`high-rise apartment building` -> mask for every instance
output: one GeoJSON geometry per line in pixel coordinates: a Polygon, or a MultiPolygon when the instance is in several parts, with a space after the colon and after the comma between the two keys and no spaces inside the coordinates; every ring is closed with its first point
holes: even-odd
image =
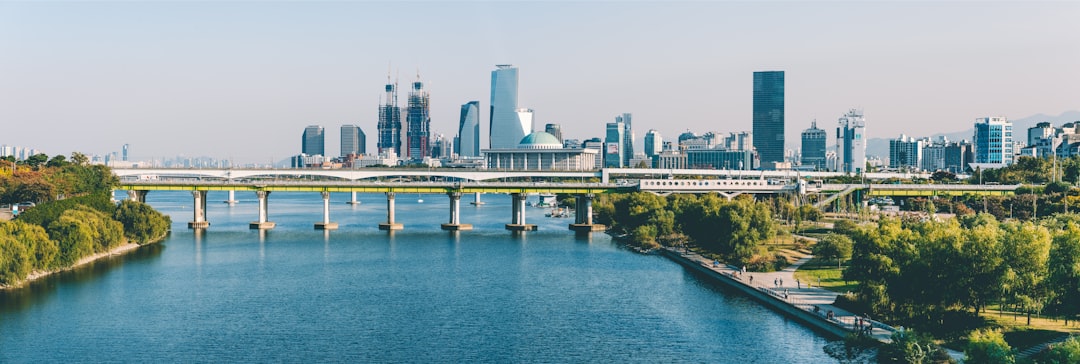
{"type": "Polygon", "coordinates": [[[325,156],[325,148],[324,127],[317,125],[311,125],[306,127],[303,133],[302,142],[302,149],[301,153],[312,156],[315,155],[320,155],[325,156]]]}
{"type": "Polygon", "coordinates": [[[604,141],[604,148],[603,152],[604,158],[604,166],[607,167],[621,168],[627,166],[624,163],[624,152],[623,147],[625,126],[621,121],[606,124],[606,135],[604,141]]]}
{"type": "Polygon", "coordinates": [[[550,123],[545,125],[545,132],[554,136],[561,142],[564,141],[561,130],[561,124],[550,123]]]}
{"type": "Polygon", "coordinates": [[[822,129],[816,127],[816,120],[813,120],[810,128],[805,130],[801,134],[801,164],[804,166],[813,166],[814,170],[825,170],[826,156],[827,132],[822,129]]]}
{"type": "Polygon", "coordinates": [[[506,149],[515,148],[525,135],[531,133],[532,128],[531,109],[529,113],[529,120],[522,120],[520,110],[518,106],[518,69],[510,65],[496,65],[497,69],[492,71],[491,82],[491,94],[489,132],[489,145],[491,149],[506,149]]]}
{"type": "Polygon", "coordinates": [[[866,160],[865,147],[866,149],[865,119],[861,110],[851,109],[838,120],[837,135],[837,170],[841,172],[859,174],[865,172],[866,160]]]}
{"type": "Polygon", "coordinates": [[[412,83],[412,88],[408,97],[406,118],[407,122],[407,145],[408,157],[415,160],[419,160],[431,156],[430,149],[430,104],[429,93],[423,89],[423,84],[419,80],[412,83]]]}
{"type": "Polygon", "coordinates": [[[784,162],[785,126],[785,76],[784,71],[765,71],[753,73],[753,120],[752,133],[754,137],[753,144],[756,149],[760,159],[760,165],[765,169],[771,169],[774,162],[784,162]]]}
{"type": "Polygon", "coordinates": [[[366,135],[361,128],[355,125],[342,125],[340,129],[340,157],[347,157],[349,154],[360,155],[366,154],[366,135]]]}
{"type": "Polygon", "coordinates": [[[644,152],[647,156],[651,158],[659,154],[662,150],[663,141],[661,135],[658,131],[654,129],[650,129],[646,134],[644,138],[644,152]]]}
{"type": "Polygon", "coordinates": [[[379,107],[379,118],[377,126],[378,138],[377,145],[379,154],[387,154],[391,153],[397,156],[401,156],[401,131],[402,127],[401,118],[401,109],[398,105],[397,96],[397,83],[391,83],[388,75],[388,82],[385,86],[385,95],[379,107]]]}
{"type": "Polygon", "coordinates": [[[633,141],[635,137],[632,128],[632,114],[628,113],[623,113],[622,115],[616,116],[615,121],[622,123],[624,128],[623,133],[623,141],[620,149],[622,152],[623,159],[622,166],[630,166],[630,160],[632,157],[634,152],[633,141]]]}
{"type": "Polygon", "coordinates": [[[479,101],[471,101],[461,106],[458,135],[455,139],[454,144],[454,149],[459,156],[470,157],[480,157],[480,151],[479,101]]]}
{"type": "Polygon", "coordinates": [[[975,163],[985,163],[1011,165],[1013,161],[1013,146],[1012,123],[1004,117],[986,117],[984,118],[977,118],[975,122],[974,141],[975,163]]]}
{"type": "MultiPolygon", "coordinates": [[[[889,143],[889,168],[901,170],[915,170],[920,169],[923,164],[923,159],[924,147],[929,144],[927,140],[919,139],[901,134],[899,138],[890,140],[889,143]]],[[[945,158],[942,152],[942,160],[945,158]]]]}

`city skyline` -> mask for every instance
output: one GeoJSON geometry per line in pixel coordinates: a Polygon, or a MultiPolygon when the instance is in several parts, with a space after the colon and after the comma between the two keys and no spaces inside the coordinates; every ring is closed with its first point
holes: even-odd
{"type": "MultiPolygon", "coordinates": [[[[0,58],[0,117],[4,126],[3,144],[30,146],[52,154],[106,154],[131,143],[133,160],[179,155],[206,155],[246,162],[280,161],[294,153],[296,132],[307,125],[353,125],[376,131],[377,109],[389,66],[394,79],[420,68],[431,96],[431,131],[455,136],[462,103],[489,99],[492,65],[510,63],[521,69],[518,105],[534,109],[535,124],[561,123],[565,137],[582,140],[603,136],[612,114],[634,113],[636,130],[654,129],[669,139],[688,129],[698,132],[752,130],[751,82],[754,70],[785,70],[785,149],[798,149],[799,134],[813,119],[828,120],[853,107],[866,111],[872,138],[890,138],[900,134],[920,136],[968,130],[974,117],[1003,116],[1016,120],[1040,113],[1054,115],[1080,108],[1080,72],[1069,63],[1080,55],[1080,26],[1070,20],[1080,13],[1080,4],[1068,3],[764,3],[422,3],[149,3],[1,3],[0,44],[6,50],[0,58]],[[236,142],[238,136],[257,133],[263,142],[253,146],[236,142]],[[406,9],[415,22],[383,17],[406,9]],[[769,30],[759,30],[769,13],[769,30]],[[637,23],[638,30],[615,25],[637,23]],[[611,54],[627,55],[612,63],[611,54]]],[[[488,124],[481,122],[481,145],[487,146],[488,124]]],[[[481,120],[488,119],[488,105],[480,103],[481,120]]]]}

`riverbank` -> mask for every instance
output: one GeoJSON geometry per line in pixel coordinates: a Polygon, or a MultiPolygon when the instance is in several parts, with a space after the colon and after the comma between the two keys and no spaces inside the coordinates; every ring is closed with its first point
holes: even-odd
{"type": "Polygon", "coordinates": [[[5,289],[15,289],[23,287],[36,280],[58,273],[75,269],[82,266],[86,265],[103,258],[121,255],[134,250],[143,245],[129,242],[121,245],[108,251],[95,254],[81,258],[76,263],[71,266],[60,269],[47,271],[33,271],[25,279],[14,285],[0,285],[0,290],[5,289]]]}
{"type": "Polygon", "coordinates": [[[891,341],[891,334],[897,330],[884,324],[854,314],[832,305],[837,297],[836,293],[796,281],[792,276],[798,266],[810,259],[806,258],[779,272],[743,272],[739,269],[713,262],[695,253],[678,251],[669,248],[662,250],[663,255],[684,266],[704,274],[757,300],[777,311],[833,336],[838,339],[855,332],[863,332],[878,341],[887,343],[891,341]]]}

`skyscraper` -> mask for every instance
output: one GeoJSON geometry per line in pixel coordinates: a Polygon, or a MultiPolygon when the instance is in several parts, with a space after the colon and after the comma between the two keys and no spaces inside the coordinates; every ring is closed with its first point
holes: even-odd
{"type": "Polygon", "coordinates": [[[1004,117],[986,117],[984,118],[977,118],[975,122],[974,141],[975,163],[989,163],[1011,165],[1013,161],[1013,148],[1012,123],[1004,117]]]}
{"type": "Polygon", "coordinates": [[[604,142],[604,149],[602,153],[604,156],[604,167],[610,167],[621,168],[626,166],[623,155],[624,151],[623,149],[625,125],[619,121],[606,124],[606,134],[604,142]]]}
{"type": "Polygon", "coordinates": [[[491,82],[491,95],[489,129],[489,145],[491,149],[504,149],[515,148],[518,144],[532,129],[531,120],[520,120],[518,105],[518,69],[510,65],[496,65],[497,69],[492,71],[491,82]]]}
{"type": "Polygon", "coordinates": [[[556,137],[560,142],[564,141],[561,130],[561,124],[550,123],[545,125],[545,132],[546,132],[556,137]]]}
{"type": "Polygon", "coordinates": [[[340,156],[345,157],[351,154],[359,155],[366,154],[366,136],[360,127],[353,125],[342,125],[340,129],[340,142],[341,146],[340,151],[340,156]]]}
{"type": "Polygon", "coordinates": [[[865,171],[866,159],[865,146],[866,148],[865,129],[865,119],[861,110],[851,109],[838,120],[837,137],[837,166],[839,172],[860,174],[865,171]]]}
{"type": "Polygon", "coordinates": [[[804,166],[813,166],[815,170],[825,170],[826,156],[827,132],[816,127],[816,120],[813,120],[810,128],[803,131],[801,135],[801,164],[804,166]]]}
{"type": "Polygon", "coordinates": [[[392,153],[398,156],[401,156],[401,109],[397,103],[397,87],[396,83],[391,83],[388,75],[388,82],[385,86],[386,97],[381,101],[379,109],[379,120],[377,125],[378,131],[378,140],[377,144],[379,153],[392,153]]]}
{"type": "Polygon", "coordinates": [[[759,155],[760,164],[763,169],[771,169],[773,162],[783,162],[785,141],[784,134],[785,110],[784,71],[766,71],[762,72],[754,72],[753,77],[753,144],[759,155]]]}
{"type": "Polygon", "coordinates": [[[650,158],[657,155],[662,151],[662,147],[663,143],[662,137],[658,131],[654,129],[650,129],[646,134],[644,138],[644,153],[650,158]]]}
{"type": "Polygon", "coordinates": [[[317,125],[311,125],[305,128],[302,139],[302,153],[312,156],[317,155],[325,156],[325,148],[324,127],[317,125]]]}
{"type": "Polygon", "coordinates": [[[462,105],[461,110],[458,135],[455,139],[454,148],[459,156],[472,157],[480,157],[480,137],[479,114],[479,101],[471,101],[462,105]]]}
{"type": "Polygon", "coordinates": [[[408,157],[417,160],[431,156],[429,151],[430,129],[430,125],[429,94],[423,88],[423,84],[418,80],[412,84],[412,89],[409,94],[408,98],[406,119],[407,121],[407,141],[408,157]]]}
{"type": "Polygon", "coordinates": [[[633,142],[635,137],[632,130],[631,119],[632,115],[629,113],[624,113],[621,115],[616,117],[616,122],[622,122],[624,127],[623,134],[623,139],[621,147],[623,162],[623,166],[630,166],[630,160],[633,156],[634,151],[633,142]]]}

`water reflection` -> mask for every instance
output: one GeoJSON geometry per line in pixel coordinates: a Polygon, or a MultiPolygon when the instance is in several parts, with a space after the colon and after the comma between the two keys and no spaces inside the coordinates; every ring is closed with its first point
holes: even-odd
{"type": "Polygon", "coordinates": [[[161,244],[150,244],[125,253],[121,255],[106,257],[74,269],[53,274],[31,282],[21,288],[5,290],[0,290],[0,312],[13,312],[22,310],[32,305],[40,305],[45,303],[55,294],[57,286],[88,282],[99,278],[105,273],[124,264],[141,261],[147,261],[159,258],[164,250],[165,246],[161,244]]]}

